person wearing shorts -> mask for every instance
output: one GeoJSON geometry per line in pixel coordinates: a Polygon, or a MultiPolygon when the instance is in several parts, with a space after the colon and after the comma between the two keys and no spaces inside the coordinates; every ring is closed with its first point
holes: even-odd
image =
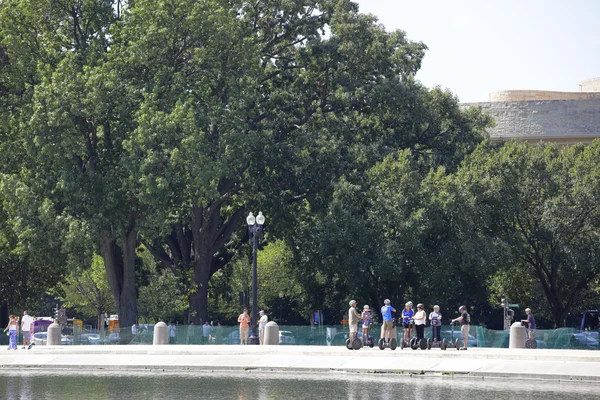
{"type": "Polygon", "coordinates": [[[365,305],[363,308],[363,312],[361,313],[362,325],[362,334],[361,339],[364,346],[365,342],[365,341],[368,336],[368,331],[372,322],[372,318],[369,306],[365,305]]]}
{"type": "Polygon", "coordinates": [[[409,301],[405,304],[405,308],[402,312],[402,319],[404,331],[404,341],[407,342],[409,341],[412,335],[412,329],[411,325],[414,314],[414,312],[412,309],[413,303],[409,301]]]}
{"type": "Polygon", "coordinates": [[[467,350],[468,338],[469,333],[470,329],[470,316],[465,305],[462,305],[459,309],[460,317],[452,320],[452,322],[459,322],[461,326],[461,332],[463,340],[463,347],[459,350],[467,350]]]}
{"type": "Polygon", "coordinates": [[[527,323],[527,327],[528,337],[530,339],[534,339],[534,338],[536,327],[535,319],[532,313],[530,308],[526,308],[527,319],[521,320],[521,322],[526,323],[527,323]]]}
{"type": "Polygon", "coordinates": [[[24,311],[22,320],[21,325],[21,329],[23,337],[23,350],[31,344],[30,339],[30,332],[33,319],[28,313],[27,311],[24,311]]]}
{"type": "Polygon", "coordinates": [[[384,305],[381,309],[381,311],[383,318],[382,332],[381,337],[389,343],[391,336],[393,329],[393,324],[392,313],[397,311],[392,307],[389,299],[384,299],[384,305]]]}
{"type": "Polygon", "coordinates": [[[348,312],[348,313],[350,333],[350,341],[351,343],[354,339],[357,333],[358,329],[358,324],[360,317],[356,310],[356,306],[357,302],[354,300],[349,301],[350,308],[348,312]]]}

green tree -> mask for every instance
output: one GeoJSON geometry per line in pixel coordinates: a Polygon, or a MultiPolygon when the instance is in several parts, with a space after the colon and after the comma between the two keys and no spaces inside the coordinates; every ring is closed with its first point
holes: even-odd
{"type": "Polygon", "coordinates": [[[598,206],[600,199],[600,169],[597,162],[600,151],[600,144],[597,140],[588,146],[578,145],[560,149],[556,145],[546,144],[531,146],[526,143],[509,142],[496,151],[483,147],[476,152],[465,168],[472,184],[470,189],[479,193],[479,204],[491,213],[494,222],[489,227],[491,240],[502,242],[507,250],[505,254],[505,266],[539,283],[547,301],[549,312],[556,326],[561,326],[571,310],[585,302],[583,295],[588,293],[600,273],[600,243],[598,239],[600,232],[600,215],[598,206]]]}
{"type": "Polygon", "coordinates": [[[105,313],[111,314],[115,313],[117,309],[106,275],[106,271],[102,257],[98,255],[94,255],[91,267],[72,272],[65,278],[64,282],[59,283],[56,288],[57,297],[63,301],[63,305],[67,307],[74,308],[77,312],[86,317],[99,317],[105,313]]]}

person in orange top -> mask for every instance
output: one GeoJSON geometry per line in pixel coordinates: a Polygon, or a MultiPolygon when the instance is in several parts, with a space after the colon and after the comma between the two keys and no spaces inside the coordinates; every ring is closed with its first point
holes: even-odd
{"type": "Polygon", "coordinates": [[[249,325],[251,320],[249,314],[248,316],[248,312],[247,308],[244,308],[243,313],[239,315],[238,320],[240,324],[240,344],[242,344],[247,345],[248,339],[249,325]]]}

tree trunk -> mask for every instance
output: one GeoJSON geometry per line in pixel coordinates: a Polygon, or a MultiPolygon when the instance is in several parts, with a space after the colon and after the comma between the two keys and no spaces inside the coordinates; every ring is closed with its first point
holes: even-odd
{"type": "Polygon", "coordinates": [[[197,287],[197,289],[190,297],[190,304],[192,312],[196,311],[191,319],[197,326],[208,320],[208,285],[210,277],[210,272],[212,261],[212,257],[206,255],[200,257],[194,264],[194,283],[197,287]]]}
{"type": "Polygon", "coordinates": [[[100,249],[104,259],[105,267],[109,283],[117,306],[119,317],[119,326],[124,328],[129,327],[136,323],[137,311],[137,300],[135,276],[135,251],[137,240],[137,233],[135,227],[135,223],[131,222],[125,231],[122,243],[122,247],[117,244],[117,240],[113,235],[111,230],[105,230],[101,233],[100,244],[100,249]]]}

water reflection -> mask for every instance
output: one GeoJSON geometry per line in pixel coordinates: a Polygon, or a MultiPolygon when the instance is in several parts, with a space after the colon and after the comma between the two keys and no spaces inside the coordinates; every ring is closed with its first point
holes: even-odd
{"type": "Polygon", "coordinates": [[[98,372],[72,371],[64,372],[27,370],[23,371],[0,371],[0,399],[16,400],[20,399],[51,400],[92,399],[160,400],[171,399],[231,399],[236,400],[306,399],[343,400],[382,399],[440,399],[449,400],[475,398],[484,400],[509,399],[531,400],[578,399],[582,397],[595,397],[600,389],[600,383],[513,382],[498,380],[479,380],[472,378],[448,378],[432,376],[400,376],[389,374],[376,375],[366,374],[289,374],[280,372],[268,373],[222,373],[200,372],[189,373],[147,372],[98,372]]]}

